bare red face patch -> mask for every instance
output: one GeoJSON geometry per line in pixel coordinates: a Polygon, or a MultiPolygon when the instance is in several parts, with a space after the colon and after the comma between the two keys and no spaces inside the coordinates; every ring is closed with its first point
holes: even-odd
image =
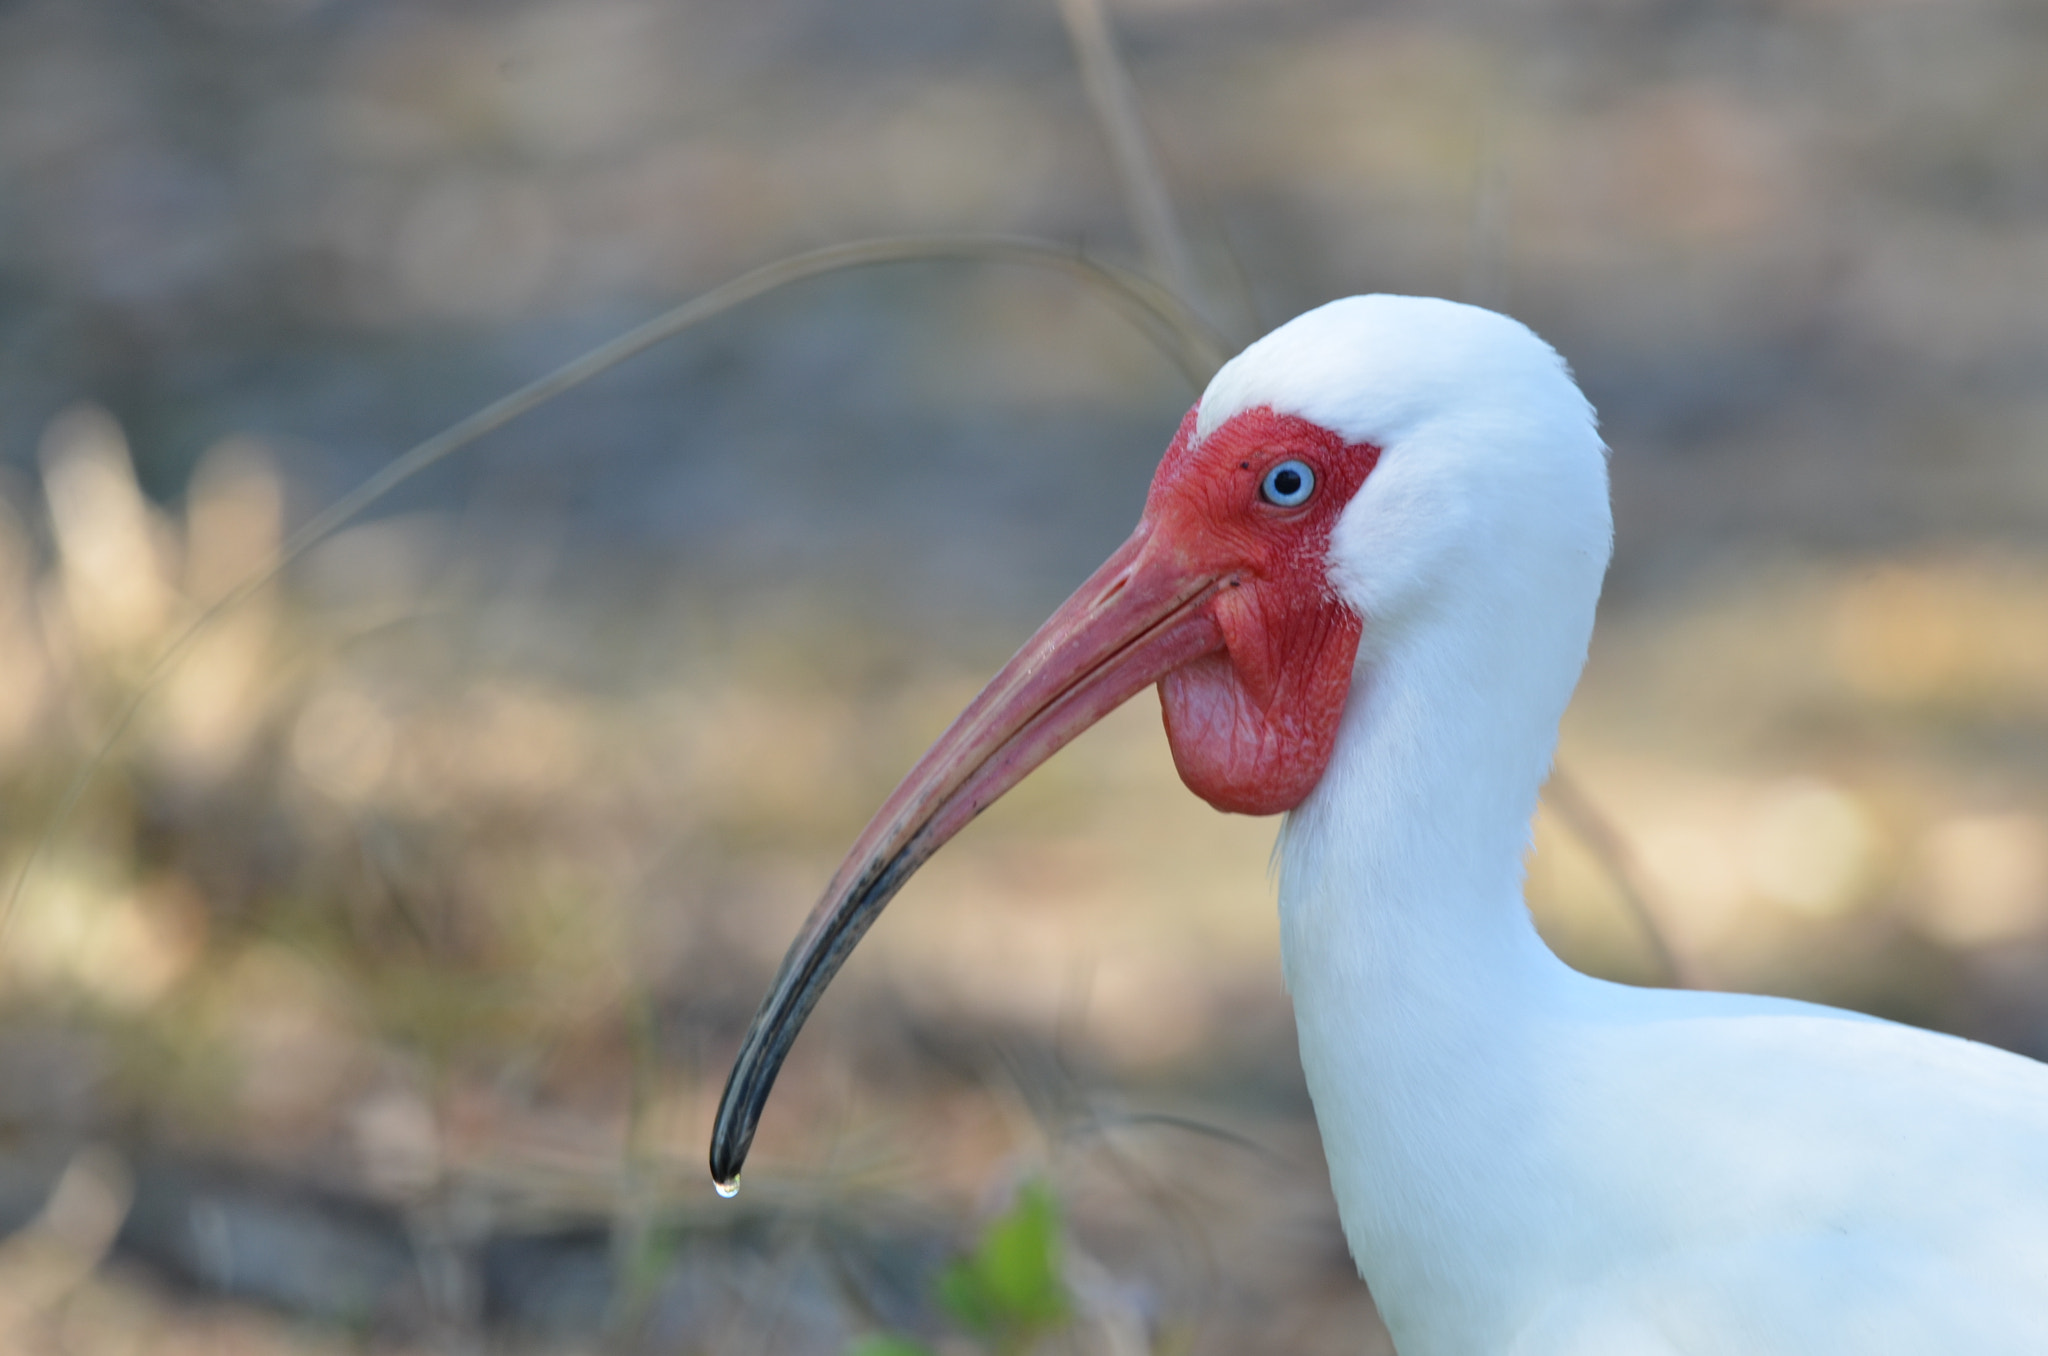
{"type": "Polygon", "coordinates": [[[1340,514],[1378,461],[1377,447],[1348,443],[1321,426],[1262,407],[1237,414],[1197,443],[1194,410],[1186,418],[1153,480],[1144,520],[1190,569],[1219,576],[1224,583],[1204,606],[1223,635],[1224,647],[1170,672],[1160,683],[1166,729],[1177,768],[1189,788],[1220,810],[1253,814],[1275,814],[1300,804],[1321,777],[1334,744],[1363,622],[1336,594],[1326,578],[1329,540],[1340,514]]]}

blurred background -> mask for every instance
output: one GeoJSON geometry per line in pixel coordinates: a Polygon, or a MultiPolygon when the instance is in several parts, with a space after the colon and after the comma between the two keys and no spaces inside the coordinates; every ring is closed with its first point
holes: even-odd
{"type": "Polygon", "coordinates": [[[2048,81],[2048,10],[2027,0],[1109,1],[1138,122],[1120,121],[1093,0],[13,0],[0,8],[0,869],[12,898],[0,958],[0,1351],[836,1352],[878,1330],[965,1352],[931,1285],[1023,1181],[1045,1180],[1060,1204],[1071,1316],[1048,1350],[1370,1352],[1384,1342],[1337,1234],[1279,979],[1265,822],[1219,818],[1179,788],[1147,697],[1071,748],[960,838],[904,892],[821,1008],[783,1077],[738,1201],[712,1198],[702,1156],[724,1066],[781,950],[871,807],[1017,642],[1130,528],[1157,456],[1196,390],[1142,329],[1074,278],[1011,266],[921,261],[803,283],[683,334],[408,482],[200,634],[80,781],[168,645],[326,504],[436,429],[667,306],[786,253],[883,233],[1035,234],[1177,287],[1234,347],[1327,298],[1376,289],[1446,295],[1513,311],[1571,359],[1612,443],[1619,544],[1590,670],[1563,736],[1572,791],[1538,819],[1530,898],[1543,931],[1575,965],[1630,982],[1668,981],[1638,907],[1692,983],[1810,996],[2048,1056],[2048,81]]]}

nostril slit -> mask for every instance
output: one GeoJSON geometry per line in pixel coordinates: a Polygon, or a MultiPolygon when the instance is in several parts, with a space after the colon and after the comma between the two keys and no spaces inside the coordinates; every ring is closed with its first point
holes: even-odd
{"type": "Polygon", "coordinates": [[[1130,578],[1128,574],[1118,578],[1099,596],[1095,605],[1099,607],[1106,605],[1116,598],[1128,585],[1130,578]]]}

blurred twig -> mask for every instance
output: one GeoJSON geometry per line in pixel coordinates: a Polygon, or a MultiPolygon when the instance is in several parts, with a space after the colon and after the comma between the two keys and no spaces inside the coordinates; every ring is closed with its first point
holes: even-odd
{"type": "Polygon", "coordinates": [[[655,317],[487,406],[407,451],[303,525],[284,542],[275,558],[205,608],[161,652],[69,783],[26,854],[0,907],[0,935],[4,932],[49,843],[63,830],[100,767],[132,723],[144,701],[217,619],[255,595],[305,552],[407,480],[560,395],[664,341],[755,298],[800,281],[850,269],[898,263],[949,260],[1026,265],[1062,271],[1092,287],[1147,331],[1199,390],[1223,359],[1226,344],[1175,294],[1148,279],[1055,243],[1024,237],[933,234],[881,238],[823,248],[765,265],[655,317]]]}
{"type": "Polygon", "coordinates": [[[1078,1140],[1103,1136],[1116,1129],[1158,1127],[1178,1130],[1247,1152],[1268,1167],[1287,1167],[1287,1160],[1279,1153],[1250,1137],[1196,1117],[1166,1112],[1103,1112],[1091,1106],[1085,1107],[1085,1114],[1060,1128],[1057,1139],[1078,1140]]]}
{"type": "Polygon", "coordinates": [[[112,1245],[128,1213],[133,1194],[133,1177],[124,1161],[105,1147],[90,1145],[80,1150],[62,1173],[42,1210],[20,1231],[0,1242],[0,1351],[30,1350],[25,1332],[91,1278],[112,1245]]]}
{"type": "Polygon", "coordinates": [[[1118,50],[1102,0],[1059,0],[1061,16],[1075,51],[1083,86],[1110,147],[1131,219],[1152,274],[1185,300],[1197,296],[1190,254],[1152,140],[1145,126],[1133,82],[1118,50]]]}
{"type": "Polygon", "coordinates": [[[1472,212],[1463,300],[1490,309],[1503,309],[1508,301],[1507,252],[1507,178],[1503,143],[1505,136],[1503,94],[1490,82],[1483,82],[1476,114],[1472,212]]]}
{"type": "Polygon", "coordinates": [[[1544,793],[1554,811],[1607,872],[1664,978],[1678,988],[1703,988],[1696,973],[1668,943],[1642,882],[1635,858],[1622,834],[1561,765],[1555,765],[1544,793]]]}
{"type": "Polygon", "coordinates": [[[623,1006],[629,1057],[628,1110],[618,1178],[618,1198],[613,1209],[611,1251],[613,1282],[606,1348],[623,1350],[640,1340],[648,1315],[658,1295],[665,1260],[665,1241],[655,1224],[665,1198],[650,1168],[654,1152],[652,1119],[658,1106],[661,1057],[659,1025],[653,1000],[637,968],[627,963],[623,1006]]]}

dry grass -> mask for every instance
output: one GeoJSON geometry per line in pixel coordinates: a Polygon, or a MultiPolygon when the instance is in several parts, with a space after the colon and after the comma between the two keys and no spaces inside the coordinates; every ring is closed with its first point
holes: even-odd
{"type": "MultiPolygon", "coordinates": [[[[741,568],[647,570],[622,546],[567,583],[506,569],[548,544],[502,540],[446,493],[347,527],[360,499],[306,501],[323,465],[307,446],[237,435],[212,445],[168,502],[138,488],[164,435],[86,404],[39,423],[34,472],[0,483],[0,873],[21,884],[0,950],[0,1351],[835,1351],[868,1326],[932,1332],[928,1276],[1017,1179],[1049,1173],[1072,1215],[1078,1350],[1359,1352],[1381,1339],[1338,1237],[1294,1055],[1265,868],[1271,826],[1215,817],[1179,787],[1143,699],[1058,757],[927,868],[864,947],[790,1062],[736,1206],[711,1198],[700,1161],[723,1064],[783,945],[869,808],[1022,634],[1014,593],[965,624],[1007,563],[1063,576],[1120,466],[1043,452],[1053,479],[957,495],[959,554],[926,569],[960,610],[930,621],[843,559],[735,594],[778,530],[919,500],[926,466],[860,434],[871,389],[812,382],[877,332],[889,296],[792,297],[769,323],[816,329],[830,362],[802,371],[808,411],[737,359],[688,369],[777,430],[722,457],[755,476],[718,480],[741,568]],[[773,513],[791,467],[827,486],[813,520],[773,513]],[[833,498],[855,465],[886,494],[833,498]],[[832,448],[807,460],[778,455],[775,436],[832,448]]],[[[2042,231],[2026,155],[2038,34],[1988,5],[1962,6],[1937,34],[1906,9],[1795,5],[1710,32],[1674,15],[1562,12],[1492,26],[1402,10],[1177,45],[1166,10],[1108,14],[1153,43],[1133,85],[1093,4],[1067,7],[1120,177],[1029,55],[835,84],[856,55],[756,88],[672,35],[658,6],[555,2],[501,21],[450,11],[355,34],[303,115],[348,172],[226,212],[277,278],[282,314],[381,343],[427,326],[502,327],[655,294],[798,245],[911,226],[1116,237],[1120,187],[1155,267],[1242,331],[1335,289],[1482,290],[1561,336],[1611,416],[1623,537],[1615,591],[1563,748],[1596,826],[1539,816],[1529,895],[1542,929],[1575,964],[1641,982],[1660,970],[1618,881],[1632,882],[1685,971],[1719,986],[1799,993],[2048,1053],[2048,608],[2030,288],[2042,231]],[[1916,55],[1910,93],[1873,78],[1901,42],[1916,55]],[[1167,182],[1212,195],[1179,231],[1167,182]],[[720,108],[715,134],[663,99],[720,108]]],[[[1214,358],[1170,293],[1062,249],[1037,256],[1114,288],[1174,361],[1030,283],[934,293],[891,415],[1018,427],[1053,406],[1152,423],[1161,384],[1214,358]]],[[[416,449],[371,490],[713,308],[684,307],[416,449]]],[[[74,80],[13,125],[60,166],[74,80]]],[[[148,291],[108,324],[154,352],[173,304],[148,291]]],[[[922,559],[946,555],[893,511],[865,539],[922,559]]],[[[25,52],[88,50],[56,18],[25,52]]],[[[707,294],[726,302],[829,257],[707,294]]],[[[142,237],[133,258],[184,277],[142,237]]]]}

